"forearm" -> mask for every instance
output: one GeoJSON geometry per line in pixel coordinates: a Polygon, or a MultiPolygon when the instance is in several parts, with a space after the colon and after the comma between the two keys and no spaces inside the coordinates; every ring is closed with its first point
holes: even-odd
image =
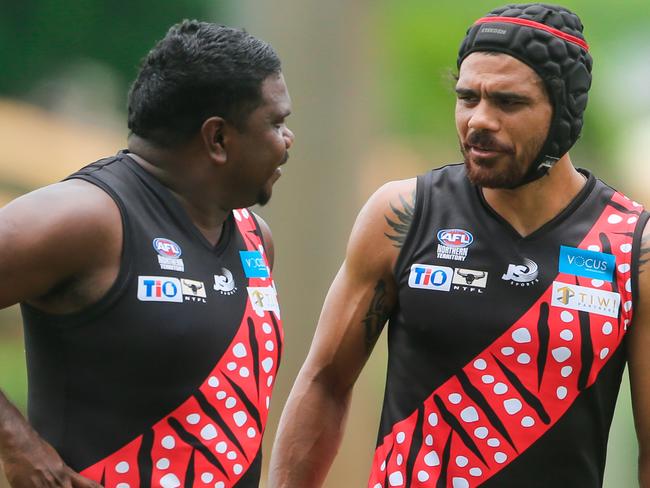
{"type": "Polygon", "coordinates": [[[351,398],[351,389],[341,392],[336,392],[330,389],[323,383],[315,379],[308,379],[303,376],[298,378],[285,407],[281,418],[271,457],[269,488],[316,488],[321,487],[340,445],[351,398]]]}
{"type": "Polygon", "coordinates": [[[21,444],[27,433],[31,434],[33,430],[24,417],[0,390],[0,460],[4,459],[10,452],[21,444]]]}

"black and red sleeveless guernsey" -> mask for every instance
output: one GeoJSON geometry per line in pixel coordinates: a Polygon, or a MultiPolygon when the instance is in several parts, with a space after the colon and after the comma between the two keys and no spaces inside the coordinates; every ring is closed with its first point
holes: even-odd
{"type": "Polygon", "coordinates": [[[224,224],[222,238],[213,247],[196,228],[173,195],[125,153],[90,164],[70,177],[83,179],[104,189],[116,202],[122,214],[124,238],[121,266],[116,282],[100,302],[78,314],[61,317],[46,315],[23,305],[29,380],[29,417],[36,430],[53,445],[71,467],[108,488],[189,487],[258,487],[261,467],[261,441],[282,348],[283,335],[275,288],[265,256],[262,234],[253,214],[246,209],[234,210],[224,224]]]}
{"type": "Polygon", "coordinates": [[[388,375],[380,431],[368,487],[373,488],[398,487],[593,488],[602,486],[607,438],[626,358],[624,339],[633,316],[636,294],[636,273],[641,233],[648,216],[643,208],[587,173],[585,186],[567,208],[525,239],[489,207],[480,190],[468,182],[463,165],[451,165],[418,177],[414,218],[397,261],[398,305],[388,325],[388,375]]]}

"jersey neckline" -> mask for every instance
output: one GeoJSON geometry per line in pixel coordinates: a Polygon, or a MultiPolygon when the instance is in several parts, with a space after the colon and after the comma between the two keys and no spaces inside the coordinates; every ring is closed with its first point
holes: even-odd
{"type": "Polygon", "coordinates": [[[220,255],[226,248],[232,237],[234,226],[234,217],[232,209],[224,221],[221,234],[218,241],[215,245],[211,244],[194,223],[185,209],[168,188],[146,170],[131,157],[130,158],[128,149],[119,152],[117,156],[127,156],[121,158],[129,168],[137,174],[143,181],[148,186],[156,193],[163,197],[164,204],[188,233],[216,255],[220,255]]]}
{"type": "Polygon", "coordinates": [[[473,185],[467,180],[467,184],[471,185],[474,193],[482,206],[490,216],[496,220],[514,239],[521,241],[532,241],[550,232],[559,226],[565,220],[574,213],[577,208],[584,202],[591,193],[596,183],[596,178],[589,171],[582,168],[576,168],[578,172],[585,176],[587,179],[584,185],[570,203],[551,219],[543,224],[528,235],[522,236],[508,221],[492,208],[485,198],[481,189],[478,185],[473,185]]]}

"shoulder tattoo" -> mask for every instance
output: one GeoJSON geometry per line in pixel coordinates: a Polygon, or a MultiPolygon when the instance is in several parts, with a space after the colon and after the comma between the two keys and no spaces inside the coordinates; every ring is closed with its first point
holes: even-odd
{"type": "Polygon", "coordinates": [[[398,197],[400,202],[396,204],[391,202],[390,205],[391,214],[385,216],[386,222],[391,228],[390,233],[385,233],[385,236],[392,241],[393,246],[400,248],[403,246],[406,236],[413,220],[415,206],[416,192],[414,189],[408,201],[401,193],[398,197]]]}
{"type": "Polygon", "coordinates": [[[386,308],[386,282],[381,278],[376,284],[373,297],[363,322],[365,329],[365,339],[366,349],[369,354],[380,335],[388,316],[386,308]]]}

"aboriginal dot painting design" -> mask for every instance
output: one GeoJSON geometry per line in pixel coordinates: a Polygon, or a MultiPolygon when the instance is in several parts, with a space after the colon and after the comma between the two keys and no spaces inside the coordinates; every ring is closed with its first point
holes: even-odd
{"type": "Polygon", "coordinates": [[[621,296],[618,318],[552,306],[552,287],[546,290],[532,307],[486,349],[440,386],[408,417],[394,424],[392,431],[379,443],[374,456],[368,488],[406,487],[467,488],[478,486],[504,468],[534,443],[561,418],[581,392],[595,382],[602,368],[620,344],[631,320],[633,312],[631,270],[633,232],[643,208],[616,192],[596,223],[578,247],[616,255],[617,268],[614,282],[608,282],[559,273],[555,281],[617,293],[621,296]]]}
{"type": "MultiPolygon", "coordinates": [[[[282,351],[283,333],[280,317],[273,312],[256,311],[248,300],[240,327],[226,352],[193,395],[167,416],[156,423],[151,429],[108,457],[83,471],[83,475],[99,482],[107,488],[175,487],[199,487],[226,488],[234,486],[248,469],[258,453],[267,418],[271,395],[282,351]]],[[[246,209],[233,210],[238,229],[244,238],[248,250],[259,250],[264,256],[264,250],[253,218],[246,209]]],[[[274,285],[270,278],[249,278],[248,286],[265,287],[274,285]]]]}

